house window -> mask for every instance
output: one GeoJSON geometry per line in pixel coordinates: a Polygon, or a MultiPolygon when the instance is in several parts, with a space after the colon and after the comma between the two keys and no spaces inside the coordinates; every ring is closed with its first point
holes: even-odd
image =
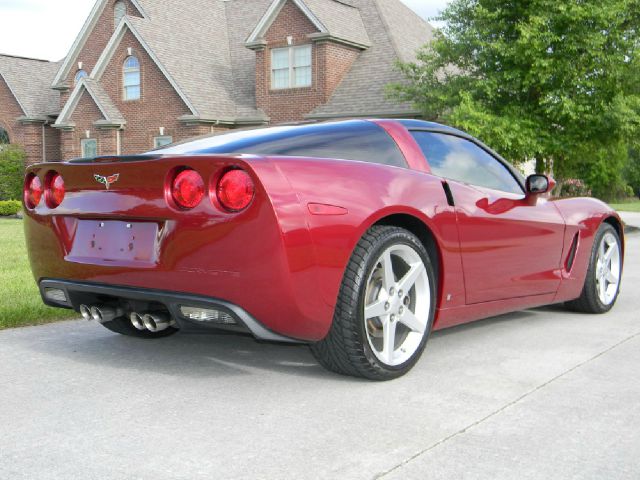
{"type": "Polygon", "coordinates": [[[76,84],[83,78],[88,77],[88,73],[85,70],[81,69],[79,70],[78,70],[75,76],[74,83],[75,84],[76,84]]]}
{"type": "Polygon", "coordinates": [[[310,44],[296,47],[280,48],[271,50],[271,81],[272,89],[280,89],[310,87],[312,84],[312,48],[310,44]]]}
{"type": "Polygon", "coordinates": [[[7,130],[3,129],[5,128],[0,127],[0,145],[5,144],[9,144],[10,142],[9,136],[7,130]]]}
{"type": "Polygon", "coordinates": [[[129,56],[125,61],[123,70],[124,76],[124,100],[139,100],[141,96],[140,64],[138,60],[135,56],[129,56]]]}
{"type": "Polygon", "coordinates": [[[126,5],[123,1],[119,1],[115,3],[114,8],[114,27],[117,27],[126,14],[126,5]]]}
{"type": "Polygon", "coordinates": [[[97,139],[82,139],[81,144],[82,158],[93,158],[97,157],[97,139]]]}
{"type": "Polygon", "coordinates": [[[169,145],[173,143],[173,140],[171,136],[159,136],[154,138],[154,148],[160,148],[169,145]]]}

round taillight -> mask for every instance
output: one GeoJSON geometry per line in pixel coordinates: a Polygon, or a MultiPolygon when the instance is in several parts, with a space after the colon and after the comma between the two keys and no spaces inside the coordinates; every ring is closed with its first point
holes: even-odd
{"type": "Polygon", "coordinates": [[[48,176],[47,182],[46,199],[47,205],[51,208],[57,208],[62,202],[65,196],[65,186],[63,178],[60,174],[53,172],[48,176]]]}
{"type": "Polygon", "coordinates": [[[195,170],[183,170],[175,176],[171,186],[171,194],[174,201],[180,208],[191,209],[198,206],[205,194],[205,185],[201,176],[195,170]]]}
{"type": "Polygon", "coordinates": [[[35,174],[30,174],[27,178],[25,183],[24,194],[24,201],[26,206],[30,209],[34,209],[40,203],[43,193],[43,186],[41,180],[35,174]]]}
{"type": "Polygon", "coordinates": [[[255,185],[249,174],[243,170],[230,170],[221,177],[217,186],[216,192],[219,203],[226,209],[233,212],[237,212],[243,210],[249,206],[255,194],[255,185]]]}

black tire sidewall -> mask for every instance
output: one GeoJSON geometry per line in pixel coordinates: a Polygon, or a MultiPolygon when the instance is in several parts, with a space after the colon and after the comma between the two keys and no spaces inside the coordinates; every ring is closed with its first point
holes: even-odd
{"type": "Polygon", "coordinates": [[[363,347],[365,357],[374,369],[383,372],[386,377],[393,378],[403,375],[411,369],[420,358],[425,348],[432,329],[436,305],[436,281],[433,266],[428,253],[418,238],[408,231],[398,229],[383,238],[368,253],[364,265],[363,273],[360,277],[361,281],[357,287],[358,295],[357,311],[355,317],[358,327],[359,339],[363,347]],[[398,244],[407,245],[417,252],[422,260],[428,276],[431,300],[430,305],[429,317],[424,336],[416,352],[405,362],[396,366],[390,366],[382,362],[377,358],[370,345],[368,340],[364,315],[365,298],[367,283],[382,253],[390,247],[398,244]]]}
{"type": "Polygon", "coordinates": [[[622,247],[620,238],[615,228],[607,223],[603,223],[596,234],[593,245],[590,260],[589,267],[587,271],[587,277],[585,281],[585,289],[588,291],[582,292],[592,299],[594,310],[598,313],[605,313],[611,310],[617,301],[619,295],[622,276],[622,269],[623,265],[622,258],[622,247]],[[620,277],[615,297],[613,301],[607,305],[601,302],[598,292],[597,283],[595,279],[595,270],[597,266],[598,249],[606,233],[612,233],[617,242],[621,258],[620,273],[620,277]]]}

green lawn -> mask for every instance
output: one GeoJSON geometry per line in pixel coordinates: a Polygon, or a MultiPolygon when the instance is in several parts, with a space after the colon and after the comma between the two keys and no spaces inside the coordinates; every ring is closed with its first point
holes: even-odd
{"type": "Polygon", "coordinates": [[[2,249],[2,255],[0,259],[0,291],[2,295],[0,299],[0,329],[29,325],[34,325],[46,323],[61,319],[79,317],[74,311],[46,307],[42,302],[37,287],[30,270],[26,252],[22,224],[22,220],[0,219],[0,245],[2,249]]]}
{"type": "Polygon", "coordinates": [[[618,211],[636,212],[640,212],[640,199],[635,201],[628,202],[622,203],[610,204],[612,208],[613,208],[618,211]]]}

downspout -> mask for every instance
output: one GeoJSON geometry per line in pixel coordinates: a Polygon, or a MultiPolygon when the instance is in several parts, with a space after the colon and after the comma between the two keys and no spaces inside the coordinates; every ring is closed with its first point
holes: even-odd
{"type": "Polygon", "coordinates": [[[117,130],[116,131],[116,155],[119,156],[121,155],[121,128],[117,130]]]}
{"type": "Polygon", "coordinates": [[[45,163],[46,161],[46,135],[45,128],[46,122],[42,124],[42,162],[45,163]]]}

